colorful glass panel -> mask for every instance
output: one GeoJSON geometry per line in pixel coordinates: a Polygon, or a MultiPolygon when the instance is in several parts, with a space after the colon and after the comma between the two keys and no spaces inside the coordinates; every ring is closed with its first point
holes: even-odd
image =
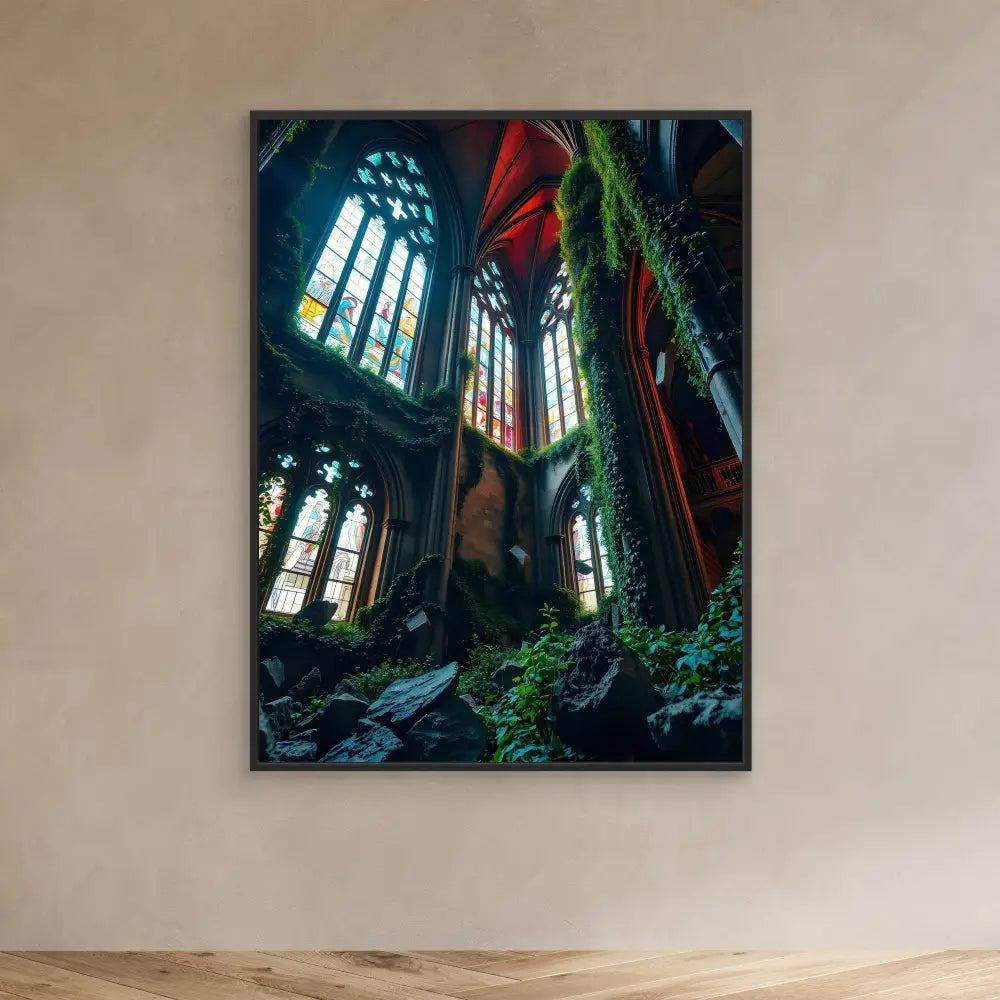
{"type": "Polygon", "coordinates": [[[549,443],[554,442],[578,424],[581,418],[581,403],[585,404],[582,385],[575,363],[575,351],[570,333],[572,320],[572,304],[568,274],[565,264],[562,264],[548,292],[540,320],[543,352],[543,380],[545,392],[545,409],[549,443]]]}
{"type": "Polygon", "coordinates": [[[266,610],[284,614],[294,614],[303,606],[305,595],[314,569],[319,547],[328,521],[330,510],[330,495],[326,489],[318,488],[308,495],[300,509],[281,563],[282,568],[278,575],[267,601],[266,610]]]}
{"type": "Polygon", "coordinates": [[[298,312],[298,325],[303,334],[344,352],[361,365],[378,373],[399,389],[405,389],[428,271],[428,250],[435,242],[435,215],[426,184],[413,179],[423,177],[419,166],[413,158],[388,149],[368,154],[352,175],[353,192],[346,197],[309,279],[298,312]],[[367,316],[363,342],[357,343],[358,323],[367,316]],[[383,190],[381,198],[372,188],[383,190]]]}
{"type": "Polygon", "coordinates": [[[474,374],[465,390],[464,415],[467,421],[505,447],[513,450],[516,444],[514,379],[515,367],[514,341],[510,331],[513,325],[508,309],[509,300],[502,288],[500,269],[495,261],[488,261],[474,277],[467,343],[467,349],[474,359],[474,374]]]}

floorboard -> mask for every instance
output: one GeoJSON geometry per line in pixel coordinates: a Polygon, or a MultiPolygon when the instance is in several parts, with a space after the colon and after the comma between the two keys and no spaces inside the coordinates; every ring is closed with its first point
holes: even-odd
{"type": "Polygon", "coordinates": [[[872,953],[752,951],[624,952],[600,951],[272,951],[128,952],[0,952],[0,1000],[312,1000],[722,1000],[1000,1000],[1000,951],[960,951],[872,953]]]}

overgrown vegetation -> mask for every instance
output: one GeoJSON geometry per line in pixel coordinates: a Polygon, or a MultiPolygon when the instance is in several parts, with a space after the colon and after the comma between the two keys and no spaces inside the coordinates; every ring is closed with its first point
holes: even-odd
{"type": "Polygon", "coordinates": [[[647,565],[651,564],[649,545],[652,532],[641,522],[629,457],[638,446],[637,433],[622,373],[615,365],[622,345],[621,283],[607,254],[602,223],[603,182],[588,157],[575,161],[562,179],[556,206],[561,223],[561,248],[574,286],[574,333],[578,346],[578,363],[585,374],[590,394],[590,418],[581,429],[581,481],[592,481],[593,499],[601,511],[609,559],[624,617],[637,621],[653,621],[656,614],[649,597],[647,565]]]}
{"type": "Polygon", "coordinates": [[[552,729],[549,718],[549,704],[558,674],[570,665],[565,655],[573,637],[560,629],[555,608],[545,604],[542,609],[541,635],[535,643],[516,655],[525,669],[514,686],[501,697],[491,712],[496,736],[495,762],[536,762],[571,758],[572,751],[563,745],[552,729]]]}
{"type": "Polygon", "coordinates": [[[743,648],[743,586],[742,545],[740,541],[732,565],[725,578],[712,593],[708,606],[696,628],[690,631],[668,632],[662,625],[655,629],[640,623],[624,622],[617,632],[623,643],[637,654],[651,671],[655,681],[669,691],[680,693],[687,689],[710,689],[742,680],[743,648]]]}
{"type": "Polygon", "coordinates": [[[419,676],[437,668],[437,664],[428,657],[420,659],[391,659],[378,664],[369,669],[350,675],[347,679],[355,688],[361,696],[370,701],[376,700],[393,681],[419,676]]]}
{"type": "MultiPolygon", "coordinates": [[[[610,266],[617,271],[625,269],[632,248],[639,248],[660,289],[663,307],[673,327],[673,341],[688,371],[692,384],[699,395],[708,396],[704,368],[697,342],[692,306],[693,300],[692,276],[703,258],[706,234],[694,223],[697,217],[690,200],[667,205],[645,189],[641,177],[642,166],[639,150],[623,120],[587,120],[584,125],[590,159],[601,180],[603,189],[600,209],[602,238],[610,266]]],[[[698,336],[726,340],[738,337],[738,329],[700,331],[698,336]]]]}

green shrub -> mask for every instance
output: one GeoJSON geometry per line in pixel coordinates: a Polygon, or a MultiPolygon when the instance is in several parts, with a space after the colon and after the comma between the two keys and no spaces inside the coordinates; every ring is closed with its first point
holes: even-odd
{"type": "Polygon", "coordinates": [[[487,707],[495,703],[500,694],[492,682],[492,675],[504,662],[517,656],[516,651],[498,646],[484,645],[474,647],[469,654],[467,664],[459,671],[458,694],[469,694],[482,706],[487,707]]]}
{"type": "Polygon", "coordinates": [[[546,605],[542,608],[543,621],[540,638],[530,647],[520,652],[517,657],[524,666],[524,672],[518,683],[501,697],[491,711],[496,731],[496,748],[493,758],[494,762],[535,762],[572,758],[572,752],[562,744],[552,729],[549,717],[549,704],[558,674],[570,664],[565,655],[573,637],[561,630],[553,607],[546,605]]]}
{"type": "Polygon", "coordinates": [[[412,678],[436,669],[437,665],[428,657],[420,659],[405,659],[387,660],[367,670],[354,674],[347,678],[364,698],[372,702],[381,695],[390,684],[397,680],[412,678]]]}
{"type": "Polygon", "coordinates": [[[361,669],[368,659],[368,644],[364,633],[355,626],[345,622],[331,622],[320,629],[305,623],[297,623],[286,617],[262,613],[258,620],[258,634],[261,660],[274,655],[285,661],[305,658],[321,663],[334,663],[342,665],[345,673],[361,669]]]}
{"type": "Polygon", "coordinates": [[[743,644],[742,541],[737,546],[735,559],[725,578],[713,592],[706,610],[696,629],[683,632],[667,632],[664,626],[654,629],[640,623],[624,622],[618,632],[619,637],[626,646],[634,651],[650,670],[657,683],[677,690],[711,688],[739,681],[742,677],[743,644]]]}

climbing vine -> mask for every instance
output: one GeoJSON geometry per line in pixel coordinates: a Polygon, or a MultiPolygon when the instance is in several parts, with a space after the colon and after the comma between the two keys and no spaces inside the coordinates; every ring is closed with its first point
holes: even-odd
{"type": "Polygon", "coordinates": [[[609,264],[616,271],[625,267],[630,249],[637,247],[657,281],[664,310],[673,325],[673,342],[688,371],[692,384],[699,395],[708,396],[697,336],[728,340],[739,332],[732,329],[696,333],[693,318],[692,276],[703,258],[705,234],[692,223],[695,217],[690,200],[667,205],[648,192],[642,183],[640,152],[622,120],[589,120],[584,123],[590,160],[601,179],[603,187],[600,210],[601,228],[609,264]]]}
{"type": "Polygon", "coordinates": [[[581,431],[586,438],[577,455],[586,454],[581,481],[591,481],[594,501],[603,514],[604,532],[618,600],[626,617],[643,621],[652,617],[647,579],[650,562],[650,533],[638,519],[631,499],[632,487],[628,459],[636,433],[622,376],[613,365],[621,350],[621,284],[606,251],[602,216],[603,184],[591,161],[584,157],[573,164],[563,178],[556,204],[561,224],[560,238],[563,256],[572,277],[575,297],[574,335],[578,345],[578,362],[584,371],[590,391],[591,417],[581,431]]]}

